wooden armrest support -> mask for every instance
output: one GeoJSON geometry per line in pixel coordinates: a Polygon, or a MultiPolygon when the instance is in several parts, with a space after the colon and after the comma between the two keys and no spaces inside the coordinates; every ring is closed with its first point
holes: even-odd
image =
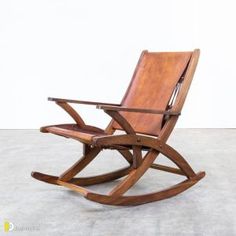
{"type": "Polygon", "coordinates": [[[75,103],[79,104],[92,105],[103,105],[116,106],[120,106],[120,104],[106,103],[98,102],[88,101],[76,100],[68,99],[56,98],[48,97],[48,101],[51,101],[65,103],[75,103]]]}
{"type": "Polygon", "coordinates": [[[170,115],[177,116],[181,114],[180,112],[165,111],[161,110],[149,109],[135,108],[131,108],[119,106],[101,105],[97,105],[98,110],[99,109],[102,109],[106,111],[116,111],[133,112],[142,113],[159,114],[170,115]]]}

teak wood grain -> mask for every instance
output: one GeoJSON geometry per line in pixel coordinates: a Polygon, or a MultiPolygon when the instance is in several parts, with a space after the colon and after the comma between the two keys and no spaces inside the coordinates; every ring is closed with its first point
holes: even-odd
{"type": "Polygon", "coordinates": [[[45,126],[41,128],[41,132],[59,135],[67,138],[71,138],[83,143],[83,155],[78,161],[59,176],[54,176],[37,172],[32,172],[32,176],[41,181],[52,184],[59,185],[66,187],[77,192],[89,200],[104,204],[113,205],[136,205],[164,199],[174,196],[184,191],[192,186],[205,176],[205,172],[195,173],[192,168],[182,155],[172,147],[166,143],[179,117],[191,84],[193,77],[199,58],[200,50],[197,49],[192,52],[164,52],[160,53],[143,51],[141,55],[128,88],[120,104],[87,101],[58,98],[48,98],[49,101],[53,101],[63,109],[71,116],[75,123],[71,124],[62,124],[45,126]],[[185,180],[169,188],[152,193],[140,195],[124,195],[130,188],[136,184],[149,168],[167,172],[178,175],[185,176],[185,180]],[[118,151],[127,162],[128,166],[117,170],[95,176],[81,177],[75,177],[104,149],[114,149],[118,151]],[[77,111],[67,103],[82,105],[93,105],[107,113],[111,118],[110,124],[104,130],[95,126],[87,125],[77,111]],[[108,194],[102,194],[91,191],[83,186],[86,186],[103,183],[121,178],[124,177],[108,194]],[[165,166],[154,162],[160,153],[176,165],[176,167],[165,166]],[[122,130],[125,134],[116,134],[115,130],[122,130]],[[143,151],[146,151],[145,156],[143,151]]]}

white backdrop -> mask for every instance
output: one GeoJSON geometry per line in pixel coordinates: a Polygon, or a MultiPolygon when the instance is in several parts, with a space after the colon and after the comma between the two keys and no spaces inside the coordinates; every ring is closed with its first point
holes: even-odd
{"type": "MultiPolygon", "coordinates": [[[[235,109],[236,87],[236,39],[235,26],[236,22],[235,5],[235,0],[215,1],[168,0],[164,1],[157,0],[129,1],[89,0],[85,1],[73,0],[68,1],[64,0],[0,0],[0,128],[37,128],[42,125],[60,122],[71,122],[70,118],[58,107],[54,103],[45,101],[48,96],[119,103],[129,82],[140,53],[144,48],[153,51],[172,51],[191,50],[195,48],[201,48],[201,55],[199,65],[187,100],[178,127],[236,127],[236,113],[235,109]]],[[[106,114],[94,107],[77,106],[88,123],[104,127],[109,120],[106,114]]]]}

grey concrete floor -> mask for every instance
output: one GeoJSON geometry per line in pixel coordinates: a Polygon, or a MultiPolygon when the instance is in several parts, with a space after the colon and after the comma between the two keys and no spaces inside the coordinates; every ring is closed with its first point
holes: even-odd
{"type": "MultiPolygon", "coordinates": [[[[0,130],[0,235],[6,235],[3,230],[4,221],[12,222],[15,228],[8,235],[80,235],[85,236],[142,235],[161,235],[165,236],[174,235],[186,235],[227,236],[236,235],[236,129],[176,129],[168,142],[175,147],[186,158],[196,171],[205,170],[208,175],[196,185],[182,194],[167,200],[131,207],[116,207],[102,205],[88,201],[76,193],[61,187],[44,183],[37,181],[30,176],[31,171],[35,170],[55,175],[59,174],[76,161],[81,154],[82,146],[75,141],[48,134],[42,134],[35,130],[0,130]]],[[[182,180],[182,177],[154,170],[150,170],[129,193],[140,193],[158,190],[182,180]]],[[[103,151],[95,161],[80,174],[83,175],[90,175],[117,168],[127,164],[115,151],[103,151]]],[[[92,186],[91,189],[101,192],[106,192],[119,181],[115,181],[112,183],[92,186]]],[[[167,163],[161,155],[155,162],[167,163]]]]}

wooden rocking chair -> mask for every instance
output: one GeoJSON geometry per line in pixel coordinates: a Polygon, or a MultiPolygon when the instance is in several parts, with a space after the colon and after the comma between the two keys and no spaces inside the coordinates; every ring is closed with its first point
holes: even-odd
{"type": "Polygon", "coordinates": [[[83,156],[73,165],[67,170],[59,176],[54,176],[32,171],[32,176],[38,180],[53,184],[64,186],[79,193],[89,200],[104,204],[115,205],[136,205],[164,199],[174,196],[186,190],[196,183],[205,176],[205,172],[195,173],[186,160],[173,147],[169,146],[166,142],[172,131],[178,119],[185,100],[195,71],[199,56],[201,50],[197,49],[192,52],[166,52],[160,53],[143,51],[137,65],[131,82],[122,100],[121,104],[117,104],[83,101],[55,98],[49,98],[48,101],[53,101],[68,113],[74,120],[75,124],[63,124],[41,127],[41,132],[54,134],[77,140],[83,143],[83,156]],[[159,170],[169,172],[174,174],[186,176],[186,180],[162,191],[141,195],[124,195],[144,174],[150,167],[159,170]],[[127,167],[108,173],[96,176],[86,177],[74,177],[81,171],[95,158],[102,149],[115,149],[126,159],[129,164],[127,167]],[[92,126],[86,125],[80,115],[67,103],[73,103],[91,105],[96,105],[97,108],[105,111],[112,119],[108,126],[105,130],[92,126]],[[91,191],[82,186],[98,184],[114,180],[126,176],[107,194],[102,194],[91,191]],[[179,168],[171,167],[154,163],[155,160],[160,153],[164,155],[179,168]],[[115,130],[123,130],[126,134],[115,134],[115,130]],[[144,157],[142,151],[146,151],[144,157]]]}

